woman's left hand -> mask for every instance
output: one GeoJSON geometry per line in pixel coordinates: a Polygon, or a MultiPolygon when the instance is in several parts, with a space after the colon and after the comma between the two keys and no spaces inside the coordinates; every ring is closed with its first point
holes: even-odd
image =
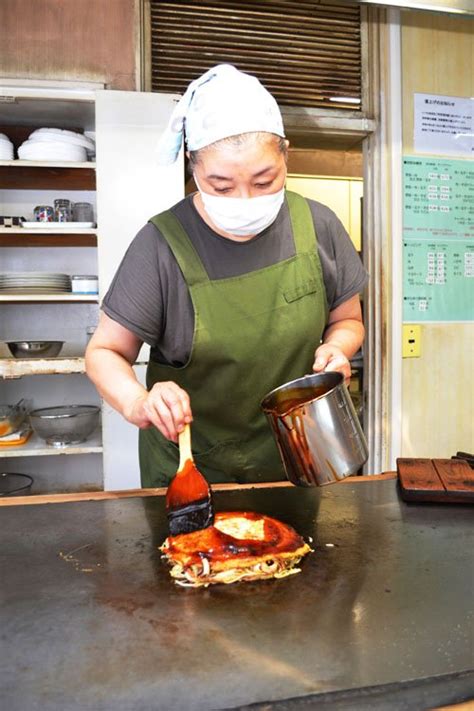
{"type": "Polygon", "coordinates": [[[313,371],[317,373],[324,371],[333,371],[340,372],[345,376],[346,385],[349,382],[351,374],[351,368],[349,360],[340,348],[334,345],[328,344],[322,344],[315,350],[315,360],[313,366],[313,371]]]}

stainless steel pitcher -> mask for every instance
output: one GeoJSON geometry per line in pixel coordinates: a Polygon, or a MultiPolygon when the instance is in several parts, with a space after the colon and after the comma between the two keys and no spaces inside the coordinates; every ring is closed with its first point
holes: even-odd
{"type": "Polygon", "coordinates": [[[288,478],[294,484],[300,486],[319,486],[338,481],[357,472],[368,457],[367,444],[342,374],[335,372],[324,372],[306,376],[282,385],[266,395],[261,404],[273,431],[288,478]]]}

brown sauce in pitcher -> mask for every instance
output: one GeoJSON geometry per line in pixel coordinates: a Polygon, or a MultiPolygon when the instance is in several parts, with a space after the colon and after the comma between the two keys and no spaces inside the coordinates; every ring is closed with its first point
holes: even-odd
{"type": "Polygon", "coordinates": [[[333,387],[322,386],[317,387],[293,388],[280,393],[274,407],[271,408],[272,412],[280,416],[299,406],[303,405],[323,395],[330,391],[333,387]]]}
{"type": "Polygon", "coordinates": [[[313,457],[306,436],[304,424],[304,413],[297,409],[330,392],[334,386],[320,385],[316,386],[291,388],[279,393],[272,407],[267,409],[267,414],[271,421],[274,432],[278,433],[281,425],[287,430],[287,435],[277,435],[283,455],[288,478],[295,483],[308,486],[313,485],[317,482],[317,473],[314,469],[313,457]]]}

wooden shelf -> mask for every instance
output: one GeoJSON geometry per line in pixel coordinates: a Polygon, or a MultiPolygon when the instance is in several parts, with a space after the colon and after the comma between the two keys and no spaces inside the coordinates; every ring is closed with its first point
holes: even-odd
{"type": "Polygon", "coordinates": [[[49,445],[42,439],[33,433],[30,438],[25,444],[18,446],[14,446],[0,447],[0,459],[5,458],[12,458],[42,456],[71,455],[75,455],[99,453],[103,451],[101,430],[96,430],[85,442],[75,445],[70,445],[58,448],[49,445]]]}
{"type": "Polygon", "coordinates": [[[0,293],[0,302],[21,303],[34,303],[55,302],[59,303],[78,302],[98,303],[99,299],[98,295],[87,295],[67,293],[49,294],[6,294],[0,293]]]}
{"type": "Polygon", "coordinates": [[[85,362],[84,357],[71,357],[69,358],[29,359],[0,358],[0,377],[4,379],[16,378],[31,375],[39,375],[85,373],[85,362]]]}
{"type": "Polygon", "coordinates": [[[69,161],[40,161],[15,159],[16,160],[0,160],[0,167],[4,166],[18,168],[50,168],[95,169],[97,163],[90,161],[83,162],[69,161]]]}
{"type": "MultiPolygon", "coordinates": [[[[0,378],[6,379],[32,375],[67,374],[81,374],[85,373],[85,359],[81,356],[76,357],[62,357],[46,359],[16,359],[11,357],[5,358],[0,358],[0,378]]],[[[136,366],[148,366],[148,361],[140,361],[133,364],[136,366]]]]}
{"type": "Polygon", "coordinates": [[[65,162],[31,161],[13,160],[15,161],[0,161],[0,188],[5,189],[25,190],[29,189],[96,190],[96,182],[95,163],[91,162],[65,162]]]}
{"type": "Polygon", "coordinates": [[[0,235],[8,235],[6,234],[19,235],[25,234],[32,235],[39,235],[43,234],[62,235],[76,234],[87,235],[95,235],[97,231],[97,228],[83,229],[76,229],[72,228],[63,230],[53,229],[49,230],[45,228],[41,229],[27,229],[20,227],[6,227],[0,226],[0,235]]]}
{"type": "Polygon", "coordinates": [[[39,230],[19,228],[15,227],[11,228],[0,227],[0,247],[82,247],[97,246],[97,233],[96,229],[83,229],[59,231],[57,230],[39,230]]]}

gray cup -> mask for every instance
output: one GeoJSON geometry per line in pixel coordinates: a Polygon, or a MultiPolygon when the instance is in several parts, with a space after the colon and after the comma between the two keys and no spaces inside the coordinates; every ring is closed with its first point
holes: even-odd
{"type": "Polygon", "coordinates": [[[285,384],[267,394],[261,404],[272,430],[289,480],[295,485],[309,487],[324,485],[338,481],[357,472],[368,457],[367,444],[342,374],[334,372],[324,372],[305,376],[285,384]]]}

